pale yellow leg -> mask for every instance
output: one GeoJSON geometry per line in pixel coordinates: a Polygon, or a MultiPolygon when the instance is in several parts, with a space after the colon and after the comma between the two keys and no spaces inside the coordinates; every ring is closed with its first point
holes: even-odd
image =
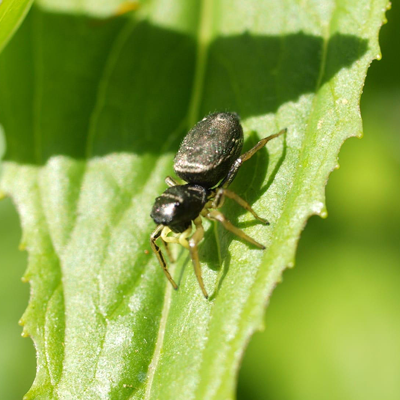
{"type": "Polygon", "coordinates": [[[165,226],[161,233],[161,237],[164,242],[171,243],[179,243],[179,241],[177,237],[173,236],[168,236],[170,232],[172,232],[170,228],[165,226]]]}
{"type": "Polygon", "coordinates": [[[192,226],[190,225],[188,229],[181,234],[180,234],[178,239],[180,244],[187,249],[189,249],[189,244],[187,238],[191,235],[192,231],[192,226]]]}
{"type": "Polygon", "coordinates": [[[205,298],[208,299],[208,294],[205,288],[201,272],[201,266],[199,261],[198,252],[198,243],[203,239],[204,235],[204,230],[200,216],[193,221],[195,225],[196,229],[195,233],[193,235],[189,240],[189,248],[194,268],[195,274],[197,278],[200,287],[202,291],[205,298]]]}

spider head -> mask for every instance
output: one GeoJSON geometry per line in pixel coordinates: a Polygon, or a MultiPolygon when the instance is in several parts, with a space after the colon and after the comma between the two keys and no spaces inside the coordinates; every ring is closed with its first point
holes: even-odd
{"type": "Polygon", "coordinates": [[[156,198],[150,215],[156,224],[167,226],[174,232],[181,233],[185,231],[190,225],[193,220],[198,217],[207,202],[208,190],[200,185],[187,184],[185,185],[177,185],[166,189],[162,195],[156,198]]]}

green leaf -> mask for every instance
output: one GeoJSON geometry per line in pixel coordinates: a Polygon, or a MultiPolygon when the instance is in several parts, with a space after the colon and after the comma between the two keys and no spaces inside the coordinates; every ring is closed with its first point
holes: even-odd
{"type": "Polygon", "coordinates": [[[8,42],[14,33],[19,27],[30,8],[34,0],[4,0],[0,2],[0,53],[8,42]]]}
{"type": "Polygon", "coordinates": [[[324,189],[330,172],[337,166],[337,154],[345,138],[361,134],[359,100],[368,65],[379,56],[377,35],[383,20],[387,0],[328,1],[309,2],[285,1],[142,1],[135,10],[120,15],[125,5],[115,1],[97,8],[90,3],[39,1],[0,59],[0,120],[6,134],[7,149],[0,189],[11,195],[19,211],[23,228],[22,246],[28,250],[29,263],[25,278],[32,285],[31,300],[22,320],[25,334],[32,336],[37,350],[38,364],[36,380],[26,398],[91,399],[234,399],[235,379],[242,354],[251,334],[261,327],[265,306],[285,267],[293,265],[296,245],[307,218],[313,214],[326,215],[324,189]],[[211,299],[205,300],[198,286],[187,252],[174,247],[177,263],[170,268],[179,285],[179,291],[173,291],[150,249],[149,236],[155,225],[148,216],[155,197],[165,189],[164,177],[172,173],[173,156],[187,129],[206,114],[216,110],[235,110],[242,116],[247,149],[259,139],[287,126],[289,134],[273,141],[243,166],[232,188],[272,223],[268,228],[253,221],[250,215],[228,201],[222,210],[231,221],[268,248],[264,251],[253,248],[219,227],[207,226],[206,237],[200,248],[204,280],[211,299]]]}

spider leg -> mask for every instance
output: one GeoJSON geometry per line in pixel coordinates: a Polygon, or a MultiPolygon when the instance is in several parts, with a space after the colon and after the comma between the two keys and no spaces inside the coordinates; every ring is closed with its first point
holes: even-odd
{"type": "Polygon", "coordinates": [[[193,221],[195,225],[196,229],[194,234],[189,240],[189,247],[190,253],[194,268],[195,274],[197,278],[200,287],[202,291],[205,298],[208,299],[208,294],[205,288],[201,272],[201,266],[199,261],[198,250],[198,243],[203,239],[204,235],[204,230],[200,216],[193,221]]]}
{"type": "Polygon", "coordinates": [[[157,227],[151,235],[150,237],[150,241],[151,247],[153,251],[156,255],[165,275],[175,289],[179,288],[171,276],[168,270],[167,263],[166,265],[165,259],[160,248],[157,244],[156,241],[161,235],[164,228],[164,226],[162,225],[158,225],[157,227]]]}
{"type": "Polygon", "coordinates": [[[166,243],[175,243],[179,244],[187,249],[189,249],[189,245],[187,239],[188,236],[190,236],[192,229],[191,224],[184,232],[180,233],[178,237],[176,236],[168,236],[168,235],[171,231],[170,227],[165,227],[162,232],[161,235],[162,240],[166,243]]]}
{"type": "Polygon", "coordinates": [[[220,212],[216,210],[212,210],[207,214],[206,218],[220,222],[224,227],[226,229],[230,231],[239,237],[260,248],[261,249],[265,249],[265,246],[264,246],[253,239],[249,236],[245,234],[242,230],[236,227],[220,212]]]}
{"type": "Polygon", "coordinates": [[[175,261],[174,257],[173,256],[169,245],[167,241],[165,241],[162,239],[167,255],[171,263],[174,263],[175,261]]]}
{"type": "Polygon", "coordinates": [[[165,183],[170,187],[177,186],[178,184],[179,183],[175,181],[172,177],[168,176],[165,179],[165,183]]]}
{"type": "Polygon", "coordinates": [[[173,231],[169,228],[170,227],[165,226],[160,235],[163,241],[163,242],[170,243],[179,243],[178,238],[174,236],[168,236],[169,233],[173,231]]]}
{"type": "Polygon", "coordinates": [[[260,140],[254,147],[239,157],[234,163],[229,171],[227,175],[223,180],[218,187],[227,188],[231,184],[243,162],[248,160],[259,150],[266,145],[267,142],[287,132],[286,127],[277,133],[260,140]]]}
{"type": "Polygon", "coordinates": [[[170,258],[171,262],[174,262],[173,257],[170,251],[168,243],[175,243],[179,244],[188,249],[189,249],[189,245],[187,239],[188,236],[190,236],[192,229],[191,224],[186,230],[177,237],[175,236],[168,236],[168,235],[171,231],[172,230],[168,227],[164,227],[164,228],[161,233],[161,238],[165,246],[168,253],[168,257],[170,258]]]}
{"type": "Polygon", "coordinates": [[[192,232],[192,226],[190,225],[184,232],[180,234],[178,239],[179,243],[180,244],[187,249],[190,249],[190,246],[187,239],[190,235],[192,232]]]}
{"type": "Polygon", "coordinates": [[[250,204],[235,193],[225,188],[218,188],[216,191],[216,195],[214,200],[212,204],[212,208],[220,208],[224,201],[225,196],[237,202],[241,206],[248,211],[258,220],[267,225],[270,223],[265,219],[260,217],[254,210],[250,205],[250,204]]]}

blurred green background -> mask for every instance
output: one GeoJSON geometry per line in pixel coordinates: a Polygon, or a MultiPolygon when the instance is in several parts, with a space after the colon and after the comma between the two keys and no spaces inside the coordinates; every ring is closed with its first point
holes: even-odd
{"type": "MultiPolygon", "coordinates": [[[[295,269],[284,272],[284,283],[276,288],[266,314],[265,331],[255,334],[247,350],[239,376],[238,400],[331,400],[396,400],[400,399],[400,137],[400,80],[399,67],[400,9],[395,7],[388,15],[389,24],[383,27],[381,33],[382,61],[373,63],[368,75],[361,106],[364,123],[364,139],[349,139],[344,145],[340,154],[340,169],[331,175],[327,189],[328,219],[311,218],[301,238],[295,269]]],[[[25,308],[29,297],[29,286],[19,280],[25,270],[27,255],[17,250],[21,235],[18,216],[9,199],[0,201],[0,399],[21,399],[34,379],[35,367],[35,355],[31,340],[20,338],[21,328],[17,323],[25,308]]]]}

